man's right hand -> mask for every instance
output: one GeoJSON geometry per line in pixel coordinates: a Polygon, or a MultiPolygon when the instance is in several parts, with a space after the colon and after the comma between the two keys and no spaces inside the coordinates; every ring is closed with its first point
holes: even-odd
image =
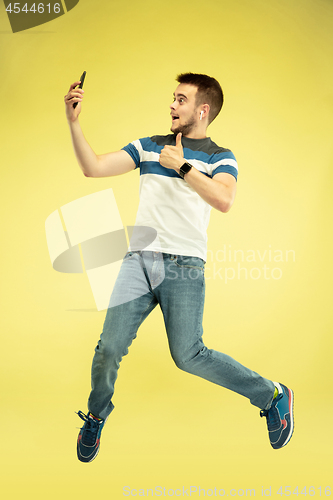
{"type": "Polygon", "coordinates": [[[66,107],[66,115],[68,122],[72,122],[76,121],[81,111],[81,103],[83,98],[84,90],[77,87],[80,83],[80,80],[72,84],[69,89],[67,95],[65,95],[64,100],[66,107]],[[79,104],[74,109],[73,105],[76,101],[79,104]]]}
{"type": "Polygon", "coordinates": [[[81,169],[86,177],[106,177],[119,175],[134,170],[136,165],[130,154],[123,150],[100,155],[96,155],[85,138],[79,122],[78,117],[81,111],[81,104],[84,92],[81,88],[76,88],[81,82],[76,80],[70,87],[68,93],[64,98],[66,109],[66,114],[71,134],[74,150],[81,169]],[[73,104],[77,102],[76,108],[73,108],[73,104]]]}

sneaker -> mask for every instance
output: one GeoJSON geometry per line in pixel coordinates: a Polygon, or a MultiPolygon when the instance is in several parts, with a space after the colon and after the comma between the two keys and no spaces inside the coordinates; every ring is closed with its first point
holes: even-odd
{"type": "Polygon", "coordinates": [[[279,393],[273,401],[271,407],[267,410],[260,410],[260,417],[266,417],[267,421],[267,424],[271,446],[275,449],[279,449],[286,445],[290,440],[292,436],[294,427],[293,414],[293,392],[284,385],[276,383],[279,393]]]}
{"type": "Polygon", "coordinates": [[[102,430],[106,420],[100,420],[94,417],[90,412],[86,415],[80,410],[77,414],[85,422],[83,426],[80,431],[77,442],[77,455],[79,460],[83,462],[91,462],[95,458],[98,453],[100,446],[100,438],[102,430]]]}

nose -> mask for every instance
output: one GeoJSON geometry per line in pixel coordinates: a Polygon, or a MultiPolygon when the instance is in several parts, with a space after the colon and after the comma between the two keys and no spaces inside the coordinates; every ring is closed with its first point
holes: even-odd
{"type": "Polygon", "coordinates": [[[170,104],[170,109],[173,110],[177,109],[176,108],[176,101],[173,101],[171,105],[170,104]]]}

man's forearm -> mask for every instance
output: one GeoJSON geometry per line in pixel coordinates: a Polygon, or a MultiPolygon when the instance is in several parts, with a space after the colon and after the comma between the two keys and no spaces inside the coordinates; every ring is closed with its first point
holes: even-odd
{"type": "MultiPolygon", "coordinates": [[[[215,175],[213,179],[206,176],[195,168],[193,167],[185,174],[184,179],[204,200],[214,208],[222,212],[228,212],[234,202],[236,191],[236,180],[232,175],[222,172],[215,175]]],[[[176,139],[176,146],[166,145],[161,151],[159,159],[160,164],[166,168],[173,169],[179,174],[181,167],[184,163],[183,147],[181,141],[182,134],[178,132],[176,139]]]]}
{"type": "Polygon", "coordinates": [[[78,119],[73,122],[69,122],[69,124],[74,151],[79,165],[83,172],[85,176],[90,177],[94,175],[94,172],[96,172],[98,167],[98,158],[90,146],[85,138],[78,119]]]}
{"type": "MultiPolygon", "coordinates": [[[[185,176],[184,179],[204,200],[214,208],[224,213],[229,211],[234,201],[235,195],[235,190],[232,186],[206,176],[193,167],[185,176]]],[[[234,184],[233,179],[231,179],[232,184],[234,184]]],[[[175,170],[179,173],[179,169],[175,170]]]]}

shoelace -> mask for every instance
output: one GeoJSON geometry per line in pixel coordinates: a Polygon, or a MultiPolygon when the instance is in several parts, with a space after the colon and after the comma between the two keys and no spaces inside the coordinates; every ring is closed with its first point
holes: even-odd
{"type": "Polygon", "coordinates": [[[266,417],[267,419],[267,423],[268,431],[272,431],[278,429],[280,426],[280,418],[279,413],[276,407],[277,402],[283,397],[283,394],[279,394],[274,400],[271,407],[267,410],[261,410],[260,412],[260,416],[262,417],[266,417]]]}
{"type": "Polygon", "coordinates": [[[83,429],[82,440],[83,444],[88,445],[86,446],[91,446],[95,444],[97,435],[99,430],[99,422],[93,418],[86,415],[81,411],[77,412],[78,415],[85,423],[81,429],[83,429]]]}

